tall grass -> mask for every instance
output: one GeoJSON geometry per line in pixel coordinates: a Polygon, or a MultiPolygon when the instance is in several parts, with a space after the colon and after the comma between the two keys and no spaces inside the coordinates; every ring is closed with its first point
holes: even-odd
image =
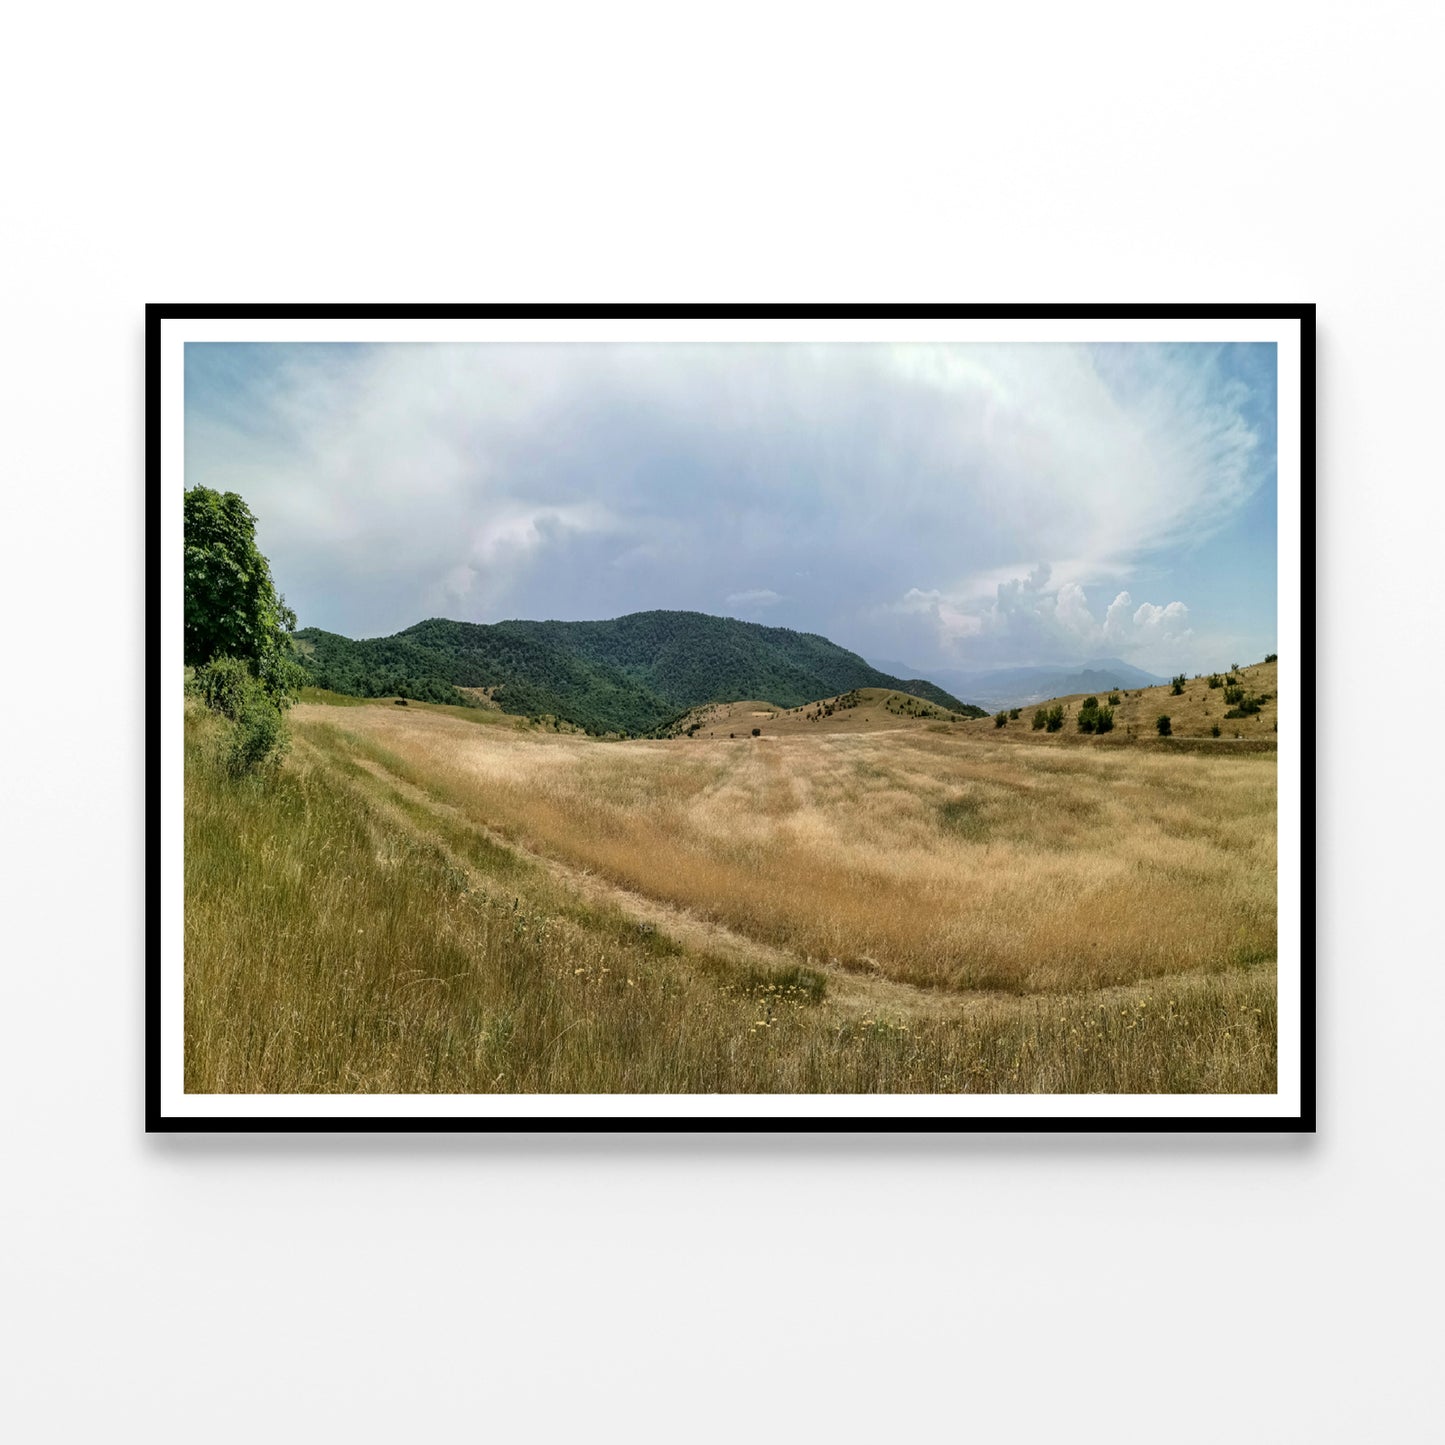
{"type": "Polygon", "coordinates": [[[1256,1092],[1275,1088],[1274,973],[1263,966],[1101,992],[984,1000],[918,1010],[869,1008],[823,969],[726,958],[690,947],[614,908],[586,905],[542,868],[491,841],[461,812],[421,804],[351,753],[345,733],[302,724],[295,756],[270,777],[237,780],[217,761],[217,721],[197,711],[186,718],[185,1081],[190,1092],[1256,1092]]]}
{"type": "Polygon", "coordinates": [[[934,988],[1045,992],[1102,987],[1273,957],[1275,945],[1275,760],[1271,754],[1219,756],[1043,746],[922,732],[781,738],[768,743],[662,742],[623,745],[495,732],[483,738],[434,718],[394,718],[374,709],[345,715],[347,746],[394,775],[525,845],[814,962],[873,968],[898,981],[934,988]]]}

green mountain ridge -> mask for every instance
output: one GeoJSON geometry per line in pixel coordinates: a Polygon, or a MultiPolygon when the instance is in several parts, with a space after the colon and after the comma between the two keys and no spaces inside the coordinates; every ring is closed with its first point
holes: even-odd
{"type": "Polygon", "coordinates": [[[897,679],[870,666],[864,659],[821,636],[692,612],[648,611],[600,622],[516,621],[483,624],[429,618],[390,637],[357,641],[310,627],[295,633],[304,667],[318,686],[357,696],[404,696],[426,701],[473,702],[457,688],[492,688],[494,701],[507,712],[531,716],[551,715],[595,733],[650,733],[703,703],[763,699],[788,708],[862,687],[884,687],[911,693],[968,716],[985,715],[927,681],[897,679]]]}

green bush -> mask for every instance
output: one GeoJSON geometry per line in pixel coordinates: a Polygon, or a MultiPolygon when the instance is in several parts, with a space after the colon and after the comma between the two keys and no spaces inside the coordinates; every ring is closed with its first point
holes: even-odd
{"type": "Polygon", "coordinates": [[[1211,726],[1210,733],[1211,737],[1216,738],[1221,736],[1221,727],[1216,723],[1211,726]]]}
{"type": "Polygon", "coordinates": [[[1008,720],[1008,715],[1006,711],[1002,710],[995,715],[994,721],[996,728],[1003,728],[1006,724],[1008,720]]]}
{"type": "Polygon", "coordinates": [[[265,764],[279,762],[289,747],[289,736],[281,709],[258,687],[247,700],[236,723],[227,757],[228,768],[234,775],[243,775],[254,771],[265,764]]]}
{"type": "Polygon", "coordinates": [[[1009,709],[1009,718],[1012,720],[1018,720],[1020,717],[1021,710],[1018,708],[1009,709]]]}
{"type": "Polygon", "coordinates": [[[1183,673],[1171,678],[1171,695],[1183,695],[1186,677],[1183,673]]]}
{"type": "Polygon", "coordinates": [[[1223,679],[1217,674],[1211,674],[1207,681],[1209,689],[1219,689],[1223,684],[1223,679]]]}
{"type": "Polygon", "coordinates": [[[1110,707],[1116,707],[1120,705],[1121,701],[1120,694],[1116,691],[1112,691],[1108,697],[1108,702],[1110,707]]]}
{"type": "Polygon", "coordinates": [[[1045,729],[1051,733],[1062,730],[1064,719],[1064,710],[1061,704],[1055,704],[1052,708],[1048,709],[1045,715],[1045,729]]]}
{"type": "Polygon", "coordinates": [[[239,721],[248,697],[260,687],[245,663],[233,657],[220,656],[195,669],[193,687],[209,708],[221,713],[233,722],[239,721]]]}
{"type": "Polygon", "coordinates": [[[1032,727],[1035,731],[1044,729],[1047,719],[1047,711],[1040,707],[1034,714],[1032,720],[1032,727]]]}
{"type": "Polygon", "coordinates": [[[228,719],[233,726],[225,757],[226,765],[233,774],[241,775],[252,771],[268,761],[279,761],[290,745],[282,709],[292,700],[285,694],[273,695],[242,661],[229,657],[218,657],[195,669],[192,688],[210,708],[228,719]]]}
{"type": "Polygon", "coordinates": [[[1271,653],[1266,655],[1264,662],[1267,664],[1277,662],[1277,653],[1271,653]]]}
{"type": "Polygon", "coordinates": [[[1099,734],[1103,734],[1113,730],[1114,724],[1114,713],[1112,707],[1102,707],[1098,710],[1095,731],[1099,734]]]}
{"type": "Polygon", "coordinates": [[[1161,737],[1167,737],[1172,735],[1172,729],[1171,718],[1166,715],[1160,715],[1156,721],[1156,727],[1158,732],[1161,737]]]}

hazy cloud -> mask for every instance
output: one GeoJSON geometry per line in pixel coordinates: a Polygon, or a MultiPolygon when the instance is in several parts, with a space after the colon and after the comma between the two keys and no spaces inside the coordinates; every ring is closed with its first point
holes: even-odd
{"type": "Polygon", "coordinates": [[[601,617],[655,606],[767,613],[769,621],[824,633],[855,649],[918,663],[1028,661],[1177,646],[1206,597],[1166,590],[1180,600],[1132,604],[1125,589],[1147,577],[1151,591],[1273,482],[1273,347],[508,345],[231,346],[187,346],[187,480],[241,492],[261,519],[260,541],[301,621],[363,636],[392,631],[427,615],[601,617]],[[739,579],[789,579],[787,594],[739,579]]]}
{"type": "Polygon", "coordinates": [[[760,588],[728,594],[724,600],[724,605],[730,609],[745,611],[750,611],[772,607],[785,600],[782,595],[770,589],[760,588]]]}

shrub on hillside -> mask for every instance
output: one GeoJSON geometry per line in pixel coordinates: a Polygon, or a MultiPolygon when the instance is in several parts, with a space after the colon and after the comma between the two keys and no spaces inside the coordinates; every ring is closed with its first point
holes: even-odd
{"type": "Polygon", "coordinates": [[[760,727],[753,727],[751,734],[754,737],[759,737],[762,731],[760,727]]]}
{"type": "Polygon", "coordinates": [[[1009,718],[1012,720],[1019,720],[1021,710],[1018,708],[1013,708],[1009,710],[1009,718]]]}
{"type": "Polygon", "coordinates": [[[1219,689],[1223,684],[1223,679],[1217,674],[1211,674],[1207,681],[1209,689],[1219,689]]]}
{"type": "Polygon", "coordinates": [[[1271,653],[1266,655],[1264,662],[1267,664],[1277,662],[1277,653],[1271,653]]]}
{"type": "Polygon", "coordinates": [[[289,748],[289,737],[281,709],[258,687],[247,699],[236,722],[226,759],[230,771],[237,776],[248,774],[267,764],[279,762],[289,748]]]}
{"type": "Polygon", "coordinates": [[[1111,707],[1116,707],[1120,705],[1121,701],[1120,694],[1116,691],[1112,691],[1108,697],[1108,702],[1111,707]]]}
{"type": "Polygon", "coordinates": [[[258,685],[245,663],[233,657],[220,656],[195,669],[193,687],[209,708],[222,714],[233,722],[239,721],[248,694],[258,685]]]}
{"type": "Polygon", "coordinates": [[[1183,695],[1186,677],[1183,673],[1171,678],[1171,695],[1183,695]]]}
{"type": "Polygon", "coordinates": [[[1064,710],[1061,704],[1056,704],[1045,713],[1045,726],[1047,731],[1051,733],[1062,730],[1064,719],[1064,710]]]}
{"type": "Polygon", "coordinates": [[[1033,716],[1031,725],[1034,730],[1041,730],[1045,727],[1047,719],[1047,710],[1040,708],[1036,710],[1033,716]]]}
{"type": "Polygon", "coordinates": [[[1172,727],[1171,718],[1166,715],[1160,715],[1156,721],[1156,727],[1158,732],[1161,737],[1167,737],[1172,735],[1172,727]]]}
{"type": "Polygon", "coordinates": [[[1114,724],[1114,713],[1112,707],[1102,707],[1098,710],[1095,731],[1099,734],[1103,734],[1113,730],[1114,724]]]}
{"type": "Polygon", "coordinates": [[[1216,738],[1221,737],[1221,729],[1218,723],[1211,725],[1210,733],[1211,737],[1216,738]]]}
{"type": "Polygon", "coordinates": [[[1007,711],[1001,710],[995,716],[994,720],[996,728],[1002,728],[1007,725],[1008,717],[1007,711]]]}

